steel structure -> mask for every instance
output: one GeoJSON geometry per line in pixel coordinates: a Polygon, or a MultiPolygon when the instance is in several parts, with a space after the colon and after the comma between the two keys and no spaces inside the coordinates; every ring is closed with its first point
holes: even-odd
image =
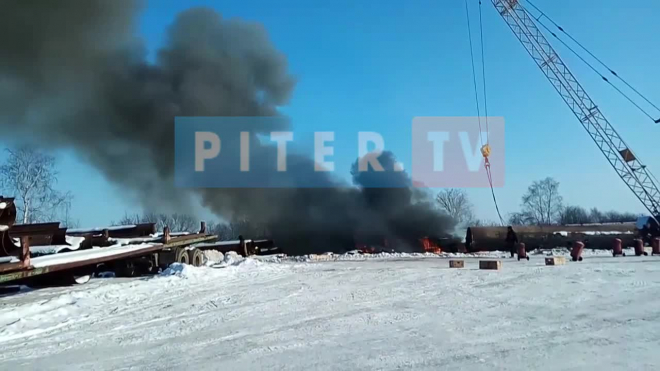
{"type": "Polygon", "coordinates": [[[660,219],[660,191],[653,177],[648,170],[636,156],[605,117],[546,39],[537,26],[529,12],[516,0],[491,0],[496,9],[578,119],[620,177],[644,205],[656,220],[660,219]]]}

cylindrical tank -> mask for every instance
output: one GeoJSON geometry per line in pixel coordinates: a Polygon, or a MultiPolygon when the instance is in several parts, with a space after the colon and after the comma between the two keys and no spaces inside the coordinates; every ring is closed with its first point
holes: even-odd
{"type": "Polygon", "coordinates": [[[653,255],[660,254],[660,238],[656,237],[657,238],[653,238],[652,243],[652,253],[653,255]]]}
{"type": "Polygon", "coordinates": [[[644,251],[644,243],[642,239],[636,239],[634,240],[635,254],[637,256],[648,255],[648,253],[644,251]]]}
{"type": "MultiPolygon", "coordinates": [[[[628,246],[632,244],[635,237],[636,229],[634,223],[617,223],[615,224],[577,225],[564,226],[560,225],[542,226],[513,226],[519,241],[524,242],[528,251],[540,248],[549,249],[566,246],[568,242],[578,240],[588,244],[588,248],[608,250],[612,248],[612,238],[618,238],[622,240],[622,246],[628,246]]],[[[469,251],[508,251],[505,241],[507,233],[507,227],[479,227],[471,226],[466,233],[466,245],[469,241],[469,251]]]]}
{"type": "Polygon", "coordinates": [[[622,249],[622,240],[618,238],[615,238],[613,241],[613,256],[615,256],[620,255],[625,256],[622,249]]]}
{"type": "Polygon", "coordinates": [[[525,243],[520,243],[519,242],[517,251],[518,253],[518,260],[522,259],[526,259],[529,260],[529,257],[526,252],[526,247],[525,243]]]}
{"type": "Polygon", "coordinates": [[[573,246],[571,252],[571,256],[573,261],[582,261],[582,259],[581,255],[584,248],[584,243],[579,241],[573,243],[573,246]]]}

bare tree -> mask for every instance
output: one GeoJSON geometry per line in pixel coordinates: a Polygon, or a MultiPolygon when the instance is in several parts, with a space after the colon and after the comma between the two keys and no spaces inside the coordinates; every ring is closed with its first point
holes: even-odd
{"type": "Polygon", "coordinates": [[[218,239],[222,241],[227,241],[235,239],[234,234],[231,227],[229,223],[212,223],[206,226],[210,234],[218,236],[218,239]]]}
{"type": "Polygon", "coordinates": [[[470,202],[467,193],[462,189],[455,189],[444,189],[437,194],[436,201],[441,209],[444,211],[454,219],[458,225],[469,224],[474,220],[473,206],[470,202]]]}
{"type": "MultiPolygon", "coordinates": [[[[186,214],[163,214],[149,212],[142,214],[130,214],[126,213],[117,223],[113,222],[112,225],[129,225],[143,223],[155,223],[157,231],[162,231],[165,226],[169,226],[172,232],[189,232],[194,233],[198,232],[200,227],[199,220],[193,216],[186,214]]],[[[207,223],[207,230],[209,234],[217,235],[220,240],[237,240],[239,235],[252,239],[266,238],[268,234],[266,229],[261,225],[251,222],[246,218],[237,217],[227,223],[207,223]]]]}
{"type": "Polygon", "coordinates": [[[638,217],[643,216],[643,215],[627,212],[623,212],[611,211],[603,212],[595,208],[591,208],[589,215],[589,219],[591,223],[614,223],[631,222],[636,221],[638,217]]]}
{"type": "Polygon", "coordinates": [[[115,221],[111,221],[110,225],[115,226],[130,225],[139,224],[141,220],[141,216],[138,214],[131,214],[125,213],[123,217],[116,222],[115,221]]]}
{"type": "Polygon", "coordinates": [[[634,222],[642,215],[629,212],[623,212],[611,211],[603,212],[594,207],[588,212],[583,208],[575,206],[566,206],[561,213],[561,224],[574,224],[597,223],[617,223],[634,222]]]}
{"type": "Polygon", "coordinates": [[[530,186],[527,193],[523,198],[523,211],[513,213],[509,215],[509,223],[513,225],[533,225],[552,224],[556,222],[563,224],[611,223],[617,223],[634,222],[639,217],[644,215],[627,212],[610,211],[604,212],[592,207],[589,211],[582,207],[573,205],[562,206],[562,199],[558,192],[558,183],[551,178],[547,178],[530,186]]]}
{"type": "Polygon", "coordinates": [[[263,225],[249,221],[247,218],[239,217],[235,217],[230,222],[206,225],[211,234],[217,235],[219,240],[227,241],[230,240],[236,240],[241,235],[248,239],[255,239],[268,238],[269,234],[267,229],[263,225]]]}
{"type": "Polygon", "coordinates": [[[636,221],[638,217],[643,216],[638,214],[627,212],[608,211],[604,214],[605,218],[604,222],[613,223],[631,222],[636,221]]]}
{"type": "Polygon", "coordinates": [[[191,233],[199,231],[200,226],[198,220],[194,217],[190,215],[186,214],[181,214],[175,213],[168,216],[166,220],[168,225],[172,231],[177,232],[191,232],[191,233]]]}
{"type": "Polygon", "coordinates": [[[151,212],[140,214],[130,214],[126,213],[123,218],[116,223],[113,222],[113,225],[130,225],[144,223],[155,223],[157,231],[162,231],[165,226],[168,226],[172,232],[198,232],[200,227],[199,222],[195,217],[187,214],[181,214],[175,213],[170,215],[151,212]]]}
{"type": "MultiPolygon", "coordinates": [[[[168,215],[160,214],[152,212],[147,212],[135,218],[136,222],[131,224],[146,223],[154,223],[157,231],[163,231],[164,227],[168,225],[168,215]]],[[[174,231],[173,227],[171,225],[169,230],[174,231]]]]}
{"type": "Polygon", "coordinates": [[[560,224],[577,224],[592,223],[591,219],[589,215],[585,209],[579,206],[565,206],[560,213],[560,224]]]}
{"type": "Polygon", "coordinates": [[[542,180],[533,182],[522,199],[522,211],[523,215],[532,220],[533,224],[542,225],[552,224],[558,221],[560,213],[562,209],[562,204],[563,200],[559,193],[559,182],[549,177],[542,180]]]}
{"type": "Polygon", "coordinates": [[[524,212],[514,212],[509,215],[508,220],[509,224],[512,225],[531,225],[535,224],[534,218],[531,215],[524,212]]]}
{"type": "Polygon", "coordinates": [[[605,218],[602,212],[596,208],[595,207],[590,210],[589,217],[591,222],[594,223],[599,223],[603,222],[605,218]]]}
{"type": "Polygon", "coordinates": [[[493,227],[500,226],[500,224],[494,221],[485,219],[476,219],[470,222],[470,226],[479,227],[493,227]]]}
{"type": "Polygon", "coordinates": [[[54,220],[59,213],[69,206],[73,197],[69,192],[63,193],[54,189],[58,174],[55,168],[55,157],[40,152],[26,145],[15,150],[7,149],[9,156],[5,164],[0,166],[0,173],[3,190],[15,197],[19,220],[22,224],[50,221],[54,220]]]}
{"type": "Polygon", "coordinates": [[[71,203],[67,202],[64,206],[61,219],[60,220],[62,227],[71,228],[78,228],[80,224],[78,219],[73,219],[71,215],[71,203]]]}

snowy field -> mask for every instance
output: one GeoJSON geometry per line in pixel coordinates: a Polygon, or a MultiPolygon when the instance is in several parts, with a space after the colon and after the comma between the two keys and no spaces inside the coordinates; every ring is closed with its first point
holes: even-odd
{"type": "Polygon", "coordinates": [[[135,279],[95,279],[86,285],[24,292],[0,298],[0,370],[12,370],[352,370],[656,370],[660,368],[660,257],[617,257],[585,253],[585,261],[564,266],[545,267],[542,256],[533,256],[530,262],[504,258],[502,271],[477,270],[478,258],[468,257],[465,270],[449,269],[447,258],[398,256],[366,260],[356,257],[321,263],[247,260],[222,269],[179,266],[158,277],[135,279]]]}

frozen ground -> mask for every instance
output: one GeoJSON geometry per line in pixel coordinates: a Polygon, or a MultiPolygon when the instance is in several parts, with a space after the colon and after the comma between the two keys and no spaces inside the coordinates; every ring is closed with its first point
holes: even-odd
{"type": "Polygon", "coordinates": [[[400,256],[383,259],[334,261],[321,263],[248,261],[221,269],[209,268],[174,267],[165,275],[144,279],[99,279],[78,287],[28,291],[0,299],[0,370],[119,370],[124,369],[147,370],[189,369],[194,370],[393,370],[398,369],[451,370],[658,370],[660,359],[660,257],[619,257],[587,255],[583,262],[547,268],[541,256],[532,256],[531,262],[503,259],[502,271],[478,271],[476,258],[466,258],[467,266],[464,270],[448,269],[448,259],[400,256]]]}

